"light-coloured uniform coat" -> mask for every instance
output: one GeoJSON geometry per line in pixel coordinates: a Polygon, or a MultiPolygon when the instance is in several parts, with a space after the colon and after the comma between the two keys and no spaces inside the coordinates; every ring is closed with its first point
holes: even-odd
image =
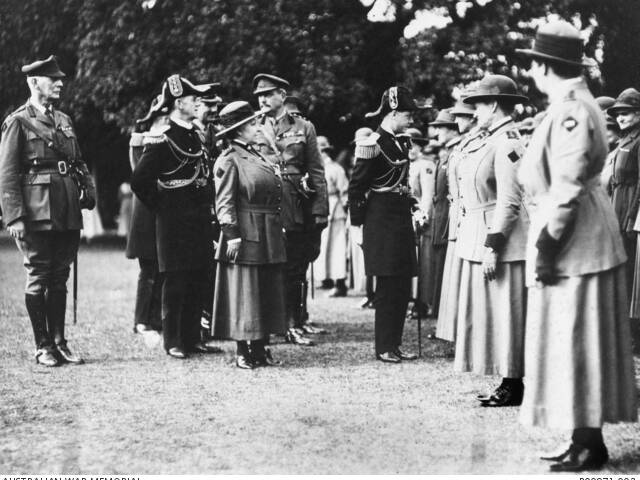
{"type": "Polygon", "coordinates": [[[520,419],[526,424],[567,429],[586,427],[600,428],[603,422],[632,421],[637,417],[635,383],[629,336],[628,309],[624,267],[626,258],[615,213],[600,182],[600,175],[607,152],[605,119],[583,79],[570,79],[554,90],[547,114],[533,135],[519,172],[519,179],[525,188],[531,219],[527,250],[527,283],[529,287],[527,315],[525,390],[520,419]],[[553,238],[561,240],[562,246],[554,265],[561,279],[553,286],[535,285],[536,242],[544,226],[553,238]]]}
{"type": "Polygon", "coordinates": [[[325,177],[327,185],[327,192],[329,208],[328,227],[322,231],[320,254],[314,265],[316,279],[344,279],[347,275],[346,265],[347,257],[347,229],[346,224],[347,212],[345,207],[347,203],[349,181],[342,166],[327,157],[324,164],[325,177]]]}
{"type": "Polygon", "coordinates": [[[512,119],[508,116],[493,125],[469,145],[465,159],[457,167],[459,178],[459,191],[462,214],[456,242],[456,255],[463,260],[460,284],[454,369],[488,375],[499,374],[504,377],[521,378],[524,372],[525,297],[524,270],[525,247],[529,218],[523,201],[522,190],[516,179],[518,163],[524,150],[523,143],[512,119]],[[490,282],[484,279],[482,263],[489,234],[502,234],[506,240],[497,257],[497,278],[490,282]]]}

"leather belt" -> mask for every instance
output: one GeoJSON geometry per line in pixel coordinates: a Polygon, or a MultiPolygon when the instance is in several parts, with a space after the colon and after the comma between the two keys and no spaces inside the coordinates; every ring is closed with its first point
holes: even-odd
{"type": "Polygon", "coordinates": [[[382,193],[394,193],[406,196],[408,196],[412,193],[410,187],[406,186],[397,186],[389,190],[385,190],[384,188],[379,190],[373,187],[372,186],[371,191],[379,194],[382,193]]]}
{"type": "Polygon", "coordinates": [[[461,207],[461,212],[464,217],[468,213],[481,212],[488,211],[494,209],[496,205],[496,201],[491,201],[493,202],[488,202],[476,205],[472,207],[467,207],[463,205],[461,207]]]}
{"type": "Polygon", "coordinates": [[[238,211],[255,213],[276,214],[281,211],[281,207],[274,205],[270,205],[266,206],[264,205],[260,205],[240,204],[238,207],[238,211]]]}
{"type": "Polygon", "coordinates": [[[48,162],[36,165],[32,165],[29,169],[28,174],[48,173],[57,173],[63,176],[67,175],[69,172],[69,165],[64,161],[60,161],[56,162],[48,162]]]}

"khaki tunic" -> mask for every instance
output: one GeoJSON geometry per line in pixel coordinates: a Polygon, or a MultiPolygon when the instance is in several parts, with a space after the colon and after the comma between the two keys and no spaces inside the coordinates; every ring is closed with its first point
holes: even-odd
{"type": "Polygon", "coordinates": [[[552,95],[548,113],[534,133],[520,168],[519,178],[525,189],[532,217],[527,250],[527,279],[530,286],[527,305],[525,392],[520,418],[524,424],[558,428],[601,427],[603,422],[632,421],[637,417],[634,370],[630,347],[628,309],[624,272],[621,266],[626,258],[615,213],[600,182],[600,175],[607,153],[605,119],[583,79],[566,80],[552,95]],[[536,242],[544,226],[563,245],[554,265],[562,278],[553,286],[535,286],[536,242]]]}

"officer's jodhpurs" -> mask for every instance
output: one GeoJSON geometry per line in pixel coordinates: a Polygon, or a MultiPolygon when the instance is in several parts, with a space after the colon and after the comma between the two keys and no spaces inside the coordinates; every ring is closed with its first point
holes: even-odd
{"type": "Polygon", "coordinates": [[[411,277],[405,276],[377,276],[376,281],[376,287],[374,303],[375,307],[375,346],[377,354],[394,351],[401,346],[406,313],[411,291],[411,277]]]}
{"type": "Polygon", "coordinates": [[[24,265],[27,271],[27,279],[25,291],[25,301],[34,332],[35,341],[37,348],[48,348],[55,344],[65,344],[64,324],[66,305],[67,282],[71,265],[78,251],[80,236],[80,230],[67,230],[63,231],[27,231],[22,240],[16,240],[17,245],[24,258],[24,265]]]}

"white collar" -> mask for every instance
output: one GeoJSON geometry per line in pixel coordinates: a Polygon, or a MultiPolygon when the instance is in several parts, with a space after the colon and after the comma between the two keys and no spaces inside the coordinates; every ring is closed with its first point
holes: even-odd
{"type": "Polygon", "coordinates": [[[193,128],[193,124],[191,122],[187,122],[176,117],[171,116],[171,120],[179,126],[188,130],[190,130],[193,128]]]}

